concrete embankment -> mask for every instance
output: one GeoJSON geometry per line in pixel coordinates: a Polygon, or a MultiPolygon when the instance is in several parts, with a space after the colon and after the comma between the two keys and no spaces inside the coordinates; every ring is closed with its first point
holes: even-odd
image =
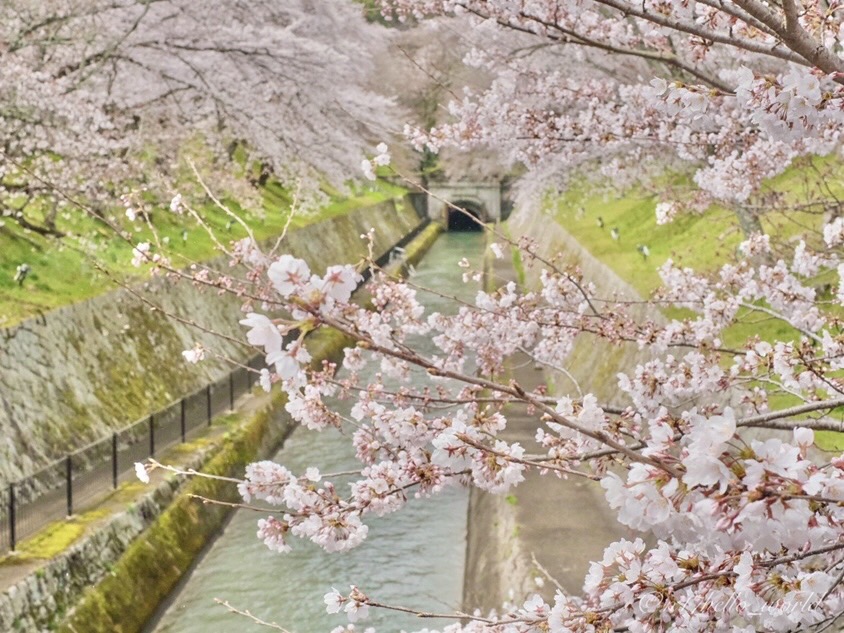
{"type": "MultiPolygon", "coordinates": [[[[580,478],[559,479],[552,474],[541,475],[531,471],[524,482],[506,497],[487,494],[474,489],[470,495],[468,548],[464,593],[464,609],[498,610],[506,602],[516,602],[535,592],[551,600],[556,588],[546,575],[550,575],[568,592],[579,593],[590,562],[601,557],[606,544],[630,534],[616,520],[606,503],[598,483],[580,478]]],[[[608,404],[621,404],[615,375],[649,359],[649,352],[631,344],[611,345],[590,335],[581,334],[564,365],[571,377],[539,370],[525,358],[512,358],[512,377],[527,389],[546,382],[552,394],[578,397],[576,384],[608,404]]],[[[562,266],[575,265],[581,269],[587,281],[594,283],[602,295],[631,299],[639,298],[631,287],[587,251],[550,217],[521,211],[509,219],[507,228],[512,236],[527,236],[536,241],[539,254],[547,258],[559,255],[562,266]]],[[[518,441],[531,453],[542,451],[534,439],[538,417],[514,406],[508,415],[510,421],[504,437],[509,441],[518,441]]],[[[511,259],[489,260],[491,278],[500,283],[516,277],[511,259]]],[[[538,273],[528,269],[524,283],[530,288],[536,287],[538,273]]]]}
{"type": "MultiPolygon", "coordinates": [[[[119,289],[89,301],[59,309],[0,332],[0,485],[19,480],[62,456],[131,423],[193,391],[228,374],[228,364],[213,359],[194,366],[182,362],[181,352],[199,342],[227,357],[244,361],[250,352],[236,341],[242,339],[242,328],[239,324],[241,299],[192,285],[157,279],[129,291],[119,289]],[[167,318],[143,303],[134,293],[142,295],[165,312],[184,315],[225,336],[219,337],[167,318]]],[[[384,252],[420,222],[408,201],[396,200],[354,211],[290,232],[281,249],[306,260],[313,269],[320,272],[327,264],[356,261],[367,249],[359,235],[374,227],[376,256],[384,252]]],[[[210,266],[223,267],[228,263],[221,258],[210,266]]]]}
{"type": "MultiPolygon", "coordinates": [[[[138,633],[222,525],[231,508],[199,502],[196,497],[233,502],[237,500],[236,488],[229,482],[204,478],[188,479],[172,476],[160,477],[154,489],[129,501],[113,499],[106,514],[82,537],[50,561],[38,567],[0,595],[0,630],[28,633],[52,630],[79,633],[138,633]]],[[[226,477],[240,477],[246,464],[274,453],[293,426],[283,409],[284,397],[253,396],[254,402],[241,403],[240,418],[225,435],[195,443],[194,452],[183,466],[226,477]]],[[[330,330],[309,337],[307,344],[315,363],[336,357],[348,341],[330,330]]],[[[405,248],[409,264],[419,260],[436,237],[440,227],[430,224],[405,248]]],[[[375,229],[400,239],[403,234],[419,223],[392,213],[375,229]]],[[[315,251],[308,258],[316,271],[335,260],[333,250],[323,261],[315,251]]],[[[353,225],[342,230],[364,232],[367,227],[357,227],[360,216],[353,225]]],[[[349,261],[351,251],[346,251],[345,261],[349,261]]],[[[385,253],[392,244],[381,247],[385,253]]]]}

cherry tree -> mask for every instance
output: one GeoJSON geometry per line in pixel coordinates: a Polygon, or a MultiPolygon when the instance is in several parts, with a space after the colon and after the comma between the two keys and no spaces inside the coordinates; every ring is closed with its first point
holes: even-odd
{"type": "MultiPolygon", "coordinates": [[[[382,0],[385,15],[402,20],[451,15],[473,23],[472,40],[480,43],[466,61],[497,75],[490,89],[456,99],[448,105],[454,121],[433,128],[412,130],[417,146],[430,148],[490,146],[531,167],[537,182],[547,187],[550,176],[571,173],[574,166],[600,162],[604,176],[640,175],[644,166],[655,164],[658,172],[676,158],[691,165],[696,190],[692,196],[664,195],[659,217],[670,218],[682,207],[699,210],[718,200],[737,210],[748,235],[759,230],[757,201],[752,198],[767,179],[784,171],[797,157],[837,152],[841,122],[841,19],[835,3],[792,1],[776,4],[757,0],[711,1],[539,0],[533,2],[472,0],[382,0]]],[[[818,205],[838,213],[835,197],[818,193],[818,205]]]]}
{"type": "Polygon", "coordinates": [[[390,31],[368,23],[352,2],[220,2],[211,4],[174,0],[64,0],[57,2],[14,0],[0,7],[0,40],[3,54],[0,125],[5,139],[0,167],[5,212],[30,229],[57,236],[56,212],[77,197],[102,214],[126,188],[163,173],[160,189],[173,179],[173,165],[186,141],[200,135],[223,158],[232,142],[238,142],[284,182],[303,181],[313,190],[326,181],[340,187],[356,169],[368,140],[390,133],[389,101],[366,87],[372,59],[390,31]],[[344,35],[342,43],[333,36],[341,28],[344,35]]]}

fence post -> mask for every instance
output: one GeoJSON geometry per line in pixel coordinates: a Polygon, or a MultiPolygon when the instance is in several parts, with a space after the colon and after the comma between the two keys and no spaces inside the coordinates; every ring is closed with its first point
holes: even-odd
{"type": "Polygon", "coordinates": [[[113,487],[115,490],[118,486],[119,467],[118,462],[118,435],[115,431],[112,436],[112,473],[113,487]]]}
{"type": "Polygon", "coordinates": [[[154,414],[149,415],[149,451],[151,457],[155,455],[155,437],[154,418],[154,414]]]}
{"type": "Polygon", "coordinates": [[[15,488],[15,484],[11,483],[9,486],[9,524],[10,546],[10,551],[15,551],[16,547],[16,507],[15,488]]]}
{"type": "Polygon", "coordinates": [[[234,410],[235,395],[234,390],[234,372],[229,373],[230,400],[230,410],[234,410]]]}
{"type": "Polygon", "coordinates": [[[66,489],[67,511],[67,516],[69,517],[73,515],[73,497],[72,474],[72,458],[70,454],[66,458],[66,489]]]}
{"type": "Polygon", "coordinates": [[[212,420],[212,411],[211,390],[211,386],[210,384],[206,386],[207,411],[207,422],[210,427],[212,420]]]}
{"type": "Polygon", "coordinates": [[[186,443],[186,398],[182,397],[180,405],[180,423],[181,439],[182,443],[186,443]]]}

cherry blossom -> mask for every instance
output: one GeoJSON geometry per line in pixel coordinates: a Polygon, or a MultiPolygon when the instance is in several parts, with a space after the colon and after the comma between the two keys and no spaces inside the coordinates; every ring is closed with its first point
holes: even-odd
{"type": "Polygon", "coordinates": [[[291,551],[290,547],[284,540],[284,535],[288,529],[287,525],[272,516],[267,518],[259,520],[257,536],[261,539],[270,550],[279,553],[285,553],[291,551]]]}
{"type": "Polygon", "coordinates": [[[263,347],[267,355],[281,353],[283,338],[278,328],[269,318],[264,315],[256,313],[249,313],[246,318],[240,321],[241,324],[250,327],[250,329],[246,336],[250,344],[257,346],[263,347]]]}
{"type": "Polygon", "coordinates": [[[206,350],[201,344],[197,343],[193,348],[182,352],[182,355],[187,362],[193,364],[197,364],[206,358],[206,350]]]}
{"type": "Polygon", "coordinates": [[[134,469],[136,477],[143,483],[147,484],[151,482],[150,481],[149,473],[145,465],[141,463],[137,462],[134,465],[134,469]]]}
{"type": "Polygon", "coordinates": [[[133,250],[133,256],[131,262],[133,266],[138,267],[150,260],[150,256],[149,254],[151,246],[149,242],[144,242],[137,244],[133,250]]]}
{"type": "Polygon", "coordinates": [[[352,266],[346,265],[344,266],[331,266],[327,269],[323,278],[318,280],[317,287],[328,296],[340,302],[345,303],[350,299],[353,290],[355,289],[362,278],[355,270],[352,266]]]}
{"type": "MultiPolygon", "coordinates": [[[[69,237],[60,215],[79,210],[112,222],[111,207],[123,188],[135,183],[156,195],[158,207],[187,216],[188,192],[172,194],[186,148],[201,139],[215,164],[217,177],[239,193],[240,202],[261,201],[230,173],[241,170],[230,160],[233,146],[260,165],[262,182],[269,174],[301,192],[300,201],[307,208],[325,200],[319,186],[327,182],[344,191],[359,156],[372,145],[371,130],[397,124],[390,99],[366,87],[374,63],[393,32],[366,21],[359,7],[353,2],[253,2],[248,12],[226,2],[201,7],[187,0],[149,3],[140,1],[70,0],[42,3],[13,0],[0,7],[1,40],[5,43],[0,98],[7,114],[0,122],[7,143],[0,165],[4,177],[0,200],[22,227],[48,235],[69,237]],[[335,30],[341,26],[344,37],[337,39],[335,30]]],[[[147,215],[139,205],[120,210],[131,223],[147,215]]]]}
{"type": "Polygon", "coordinates": [[[295,342],[288,345],[287,350],[278,349],[268,352],[266,359],[268,364],[274,365],[276,374],[283,380],[294,381],[301,372],[300,364],[308,362],[310,357],[305,349],[295,342]]]}
{"type": "Polygon", "coordinates": [[[284,255],[269,266],[268,275],[276,290],[282,297],[286,298],[292,295],[296,290],[301,288],[310,278],[310,269],[304,261],[293,257],[289,255],[284,255]]]}
{"type": "Polygon", "coordinates": [[[272,384],[272,376],[267,368],[261,368],[259,378],[259,383],[262,388],[266,392],[270,392],[272,384]]]}

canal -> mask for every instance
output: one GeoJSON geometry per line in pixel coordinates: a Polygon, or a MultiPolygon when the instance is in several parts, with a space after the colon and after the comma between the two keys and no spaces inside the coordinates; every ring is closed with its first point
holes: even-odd
{"type": "MultiPolygon", "coordinates": [[[[156,620],[148,626],[147,633],[260,633],[271,630],[231,613],[213,600],[218,598],[267,621],[276,622],[292,633],[325,633],[347,621],[344,615],[327,615],[322,598],[333,586],[345,594],[353,583],[379,601],[428,610],[453,611],[461,607],[468,495],[465,490],[452,488],[434,499],[412,499],[404,510],[381,519],[368,517],[369,536],[362,546],[346,553],[328,554],[310,543],[291,537],[292,553],[280,555],[271,552],[256,538],[257,522],[262,515],[246,510],[236,511],[222,533],[211,546],[156,620]]],[[[484,233],[452,233],[443,233],[417,268],[412,281],[445,294],[473,300],[478,285],[464,283],[457,262],[465,256],[479,270],[484,233]]],[[[299,428],[288,439],[274,459],[300,474],[308,466],[318,466],[321,472],[338,472],[357,466],[349,436],[335,430],[318,433],[299,428]]],[[[373,625],[380,631],[414,630],[425,627],[425,622],[403,614],[370,610],[370,617],[357,625],[359,630],[373,625]]],[[[425,292],[419,297],[430,311],[454,310],[446,300],[425,292]]],[[[337,408],[346,414],[349,403],[338,402],[337,408]]],[[[420,346],[433,352],[432,344],[421,340],[420,346]]]]}

